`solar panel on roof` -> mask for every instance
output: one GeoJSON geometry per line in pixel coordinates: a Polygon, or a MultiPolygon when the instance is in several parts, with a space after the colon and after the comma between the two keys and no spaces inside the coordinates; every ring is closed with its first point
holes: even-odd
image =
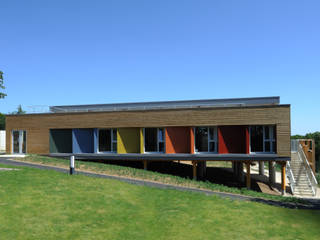
{"type": "Polygon", "coordinates": [[[269,105],[278,105],[280,102],[280,97],[261,97],[259,98],[245,98],[217,99],[195,100],[173,101],[142,102],[124,103],[103,104],[81,105],[75,105],[53,106],[50,107],[50,111],[55,113],[62,112],[85,112],[112,111],[124,111],[145,110],[168,109],[174,109],[197,108],[210,108],[223,107],[246,106],[269,105]]]}

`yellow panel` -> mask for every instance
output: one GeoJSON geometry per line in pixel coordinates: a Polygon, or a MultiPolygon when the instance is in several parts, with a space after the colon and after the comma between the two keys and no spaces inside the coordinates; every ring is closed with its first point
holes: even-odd
{"type": "Polygon", "coordinates": [[[144,141],[143,128],[140,128],[140,153],[144,153],[144,141]]]}
{"type": "Polygon", "coordinates": [[[117,145],[118,153],[139,153],[140,151],[140,129],[138,128],[119,128],[117,132],[117,137],[118,141],[117,145]]]}

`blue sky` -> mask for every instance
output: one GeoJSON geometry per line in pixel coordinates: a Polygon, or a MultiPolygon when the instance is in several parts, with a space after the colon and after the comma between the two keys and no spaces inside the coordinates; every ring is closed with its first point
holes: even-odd
{"type": "Polygon", "coordinates": [[[144,101],[272,96],[281,96],[281,103],[291,104],[292,134],[304,134],[308,132],[320,131],[320,27],[320,1],[293,1],[199,0],[153,1],[149,0],[85,1],[78,0],[32,1],[1,0],[0,11],[0,68],[4,73],[7,98],[0,100],[0,112],[6,113],[15,110],[20,103],[27,110],[32,110],[31,106],[43,106],[73,104],[85,104],[144,101]]]}

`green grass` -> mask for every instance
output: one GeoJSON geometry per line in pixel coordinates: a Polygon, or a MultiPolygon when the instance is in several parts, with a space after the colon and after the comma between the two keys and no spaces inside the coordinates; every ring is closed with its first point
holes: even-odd
{"type": "Polygon", "coordinates": [[[203,194],[160,189],[133,185],[114,180],[87,177],[80,175],[71,176],[53,171],[35,169],[24,167],[18,167],[20,171],[0,171],[0,239],[113,239],[211,239],[320,239],[320,211],[288,209],[250,202],[234,201],[213,196],[207,196],[203,194]]]}
{"type": "Polygon", "coordinates": [[[232,168],[232,163],[229,161],[208,161],[207,163],[207,167],[215,167],[228,168],[232,168]]]}
{"type": "MultiPolygon", "coordinates": [[[[225,192],[250,196],[273,200],[291,202],[299,202],[304,203],[304,201],[300,199],[292,197],[284,197],[275,195],[271,195],[242,188],[229,187],[224,185],[219,184],[215,184],[208,181],[205,182],[201,181],[195,181],[191,179],[182,178],[182,177],[165,174],[133,168],[115,165],[92,162],[81,161],[77,160],[74,167],[78,170],[88,171],[96,173],[108,174],[113,175],[158,182],[176,185],[181,186],[198,188],[222,192],[225,192]]],[[[36,155],[29,155],[25,158],[18,159],[22,161],[37,163],[48,165],[69,168],[69,160],[58,158],[54,158],[36,155]]]]}

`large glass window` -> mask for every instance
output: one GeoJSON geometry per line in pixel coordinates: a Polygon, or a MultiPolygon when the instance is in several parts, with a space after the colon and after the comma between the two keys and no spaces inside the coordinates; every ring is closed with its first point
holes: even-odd
{"type": "Polygon", "coordinates": [[[26,153],[26,131],[24,130],[16,130],[12,131],[12,152],[15,153],[21,154],[26,153]]]}
{"type": "Polygon", "coordinates": [[[99,129],[98,136],[99,142],[99,146],[98,151],[101,152],[117,152],[117,130],[115,129],[99,129]]]}
{"type": "Polygon", "coordinates": [[[163,128],[145,128],[144,131],[145,150],[145,152],[164,152],[165,150],[165,132],[163,128]]]}
{"type": "Polygon", "coordinates": [[[251,152],[263,152],[263,126],[251,126],[250,133],[250,138],[251,152]]]}
{"type": "Polygon", "coordinates": [[[195,130],[195,152],[217,152],[217,128],[215,127],[196,127],[195,130]]]}
{"type": "Polygon", "coordinates": [[[254,152],[258,153],[259,152],[272,153],[276,152],[275,130],[275,126],[251,126],[250,129],[250,152],[254,152]]]}
{"type": "Polygon", "coordinates": [[[19,147],[20,144],[19,143],[20,138],[19,137],[19,131],[13,131],[12,135],[13,137],[13,153],[18,153],[20,152],[19,147]]]}

